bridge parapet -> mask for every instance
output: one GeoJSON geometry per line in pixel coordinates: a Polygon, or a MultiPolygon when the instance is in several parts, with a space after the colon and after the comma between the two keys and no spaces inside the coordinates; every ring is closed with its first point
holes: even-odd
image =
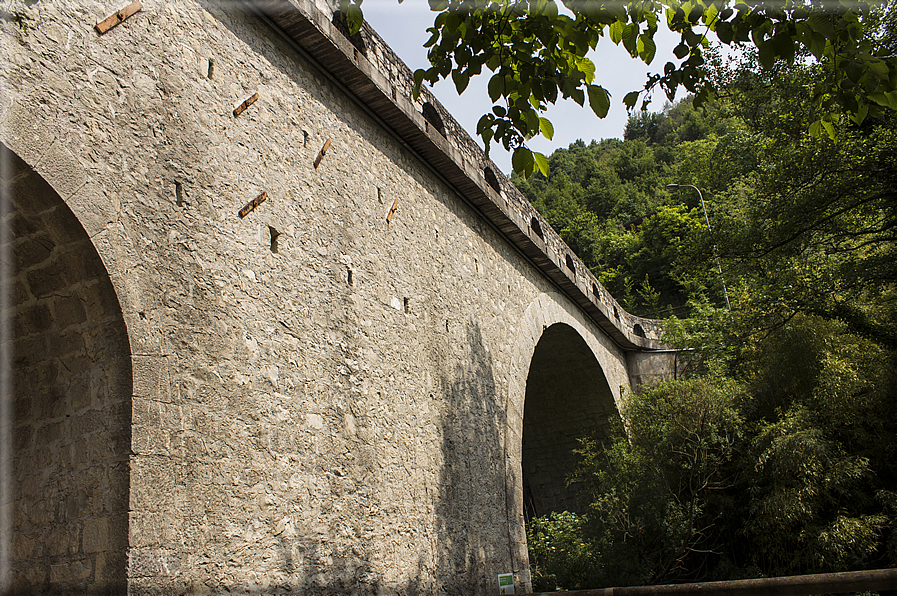
{"type": "Polygon", "coordinates": [[[423,88],[417,100],[412,99],[413,73],[366,22],[359,33],[349,38],[337,15],[311,0],[246,0],[247,4],[283,34],[301,53],[305,54],[338,85],[348,91],[361,107],[381,122],[432,171],[450,185],[461,198],[474,207],[549,279],[567,295],[624,350],[654,350],[662,347],[660,321],[639,317],[626,312],[520,192],[501,172],[428,89],[423,88]]]}

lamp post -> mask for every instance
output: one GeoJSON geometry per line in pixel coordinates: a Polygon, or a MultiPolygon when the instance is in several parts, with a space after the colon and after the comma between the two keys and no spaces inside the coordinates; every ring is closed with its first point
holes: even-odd
{"type": "MultiPolygon", "coordinates": [[[[685,185],[675,184],[667,184],[665,189],[672,190],[677,190],[681,187],[687,187],[692,188],[697,191],[705,218],[705,222],[709,232],[712,234],[712,229],[711,227],[701,191],[696,186],[684,184],[685,185]]],[[[725,282],[723,277],[715,243],[713,246],[715,260],[727,307],[727,309],[731,310],[725,282]]]]}

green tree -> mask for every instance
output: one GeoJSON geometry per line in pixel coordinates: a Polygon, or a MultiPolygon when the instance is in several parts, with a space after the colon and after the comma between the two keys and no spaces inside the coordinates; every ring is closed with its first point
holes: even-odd
{"type": "Polygon", "coordinates": [[[575,479],[587,488],[590,506],[584,532],[594,549],[597,585],[655,584],[684,579],[702,580],[706,571],[703,562],[716,553],[724,539],[720,534],[717,519],[724,505],[718,496],[735,482],[730,465],[741,439],[743,422],[734,406],[742,390],[737,383],[725,378],[708,376],[670,382],[647,390],[640,395],[629,395],[624,407],[625,433],[622,426],[610,445],[600,445],[594,439],[584,438],[579,454],[583,457],[575,479]]]}
{"type": "MultiPolygon", "coordinates": [[[[430,68],[415,71],[416,93],[422,84],[451,78],[459,92],[465,91],[471,77],[491,70],[488,93],[494,108],[480,119],[477,129],[488,151],[493,140],[511,151],[514,171],[528,176],[536,170],[548,173],[548,159],[527,149],[525,141],[538,134],[551,138],[554,127],[541,114],[561,96],[589,106],[599,118],[607,115],[611,98],[596,77],[596,66],[587,56],[604,37],[624,46],[631,56],[651,64],[657,52],[654,37],[662,20],[671,31],[680,33],[681,42],[672,52],[679,62],[667,61],[661,74],[651,76],[645,85],[643,107],[657,87],[672,99],[680,86],[693,93],[698,104],[710,97],[713,86],[705,68],[709,31],[724,44],[753,44],[763,68],[771,69],[780,63],[794,64],[796,57],[812,56],[822,73],[809,98],[820,117],[813,122],[814,132],[834,134],[835,113],[847,112],[857,122],[888,109],[897,109],[897,56],[882,40],[883,19],[874,11],[878,3],[858,1],[841,4],[835,11],[825,2],[792,2],[776,3],[714,0],[605,2],[598,0],[564,0],[560,6],[555,0],[429,0],[435,18],[428,43],[430,68]]],[[[354,31],[362,22],[361,0],[340,0],[340,8],[354,31]]],[[[633,91],[622,100],[631,109],[637,104],[641,92],[633,91]]]]}
{"type": "Polygon", "coordinates": [[[633,122],[633,140],[656,152],[661,141],[675,156],[664,174],[703,186],[717,235],[679,232],[678,220],[687,218],[698,197],[675,196],[686,204],[659,203],[656,214],[626,231],[605,221],[593,253],[604,283],[617,284],[635,300],[662,288],[656,271],[671,270],[687,290],[692,317],[667,321],[665,342],[685,349],[678,371],[690,374],[686,380],[630,397],[624,410],[627,432],[608,445],[584,441],[579,478],[593,506],[578,522],[593,559],[589,587],[667,581],[734,578],[879,568],[897,565],[897,277],[895,273],[895,118],[889,112],[867,117],[860,124],[845,112],[835,116],[842,124],[832,136],[813,136],[807,129],[821,114],[810,100],[819,65],[805,64],[766,70],[749,61],[726,75],[728,85],[712,105],[728,124],[697,139],[676,135],[683,122],[699,122],[687,116],[674,123],[669,110],[650,121],[633,122]],[[713,489],[700,494],[683,490],[682,477],[694,441],[681,431],[677,408],[693,413],[696,403],[723,403],[731,414],[713,428],[736,428],[734,447],[711,440],[713,489]],[[732,311],[714,307],[710,288],[715,274],[699,256],[710,254],[713,243],[718,245],[732,296],[732,311]],[[708,383],[714,389],[727,388],[721,402],[697,386],[708,383]],[[687,503],[694,503],[696,534],[689,531],[687,503]]]}
{"type": "Polygon", "coordinates": [[[893,565],[895,560],[887,545],[894,542],[894,484],[897,480],[895,416],[894,352],[850,331],[844,322],[801,313],[763,339],[749,342],[736,369],[747,383],[750,399],[739,408],[753,424],[751,445],[747,450],[743,489],[750,497],[741,533],[751,542],[750,559],[763,573],[774,575],[832,571],[893,565]]]}
{"type": "MultiPolygon", "coordinates": [[[[808,135],[807,128],[818,115],[807,101],[819,71],[817,66],[794,66],[769,74],[757,68],[742,68],[729,85],[739,100],[729,105],[745,126],[738,134],[749,138],[755,148],[751,159],[732,159],[735,175],[727,188],[717,190],[717,202],[726,206],[716,213],[717,242],[727,272],[738,281],[733,288],[746,315],[751,314],[754,328],[772,328],[784,323],[800,311],[845,320],[851,328],[892,346],[897,345],[894,322],[895,304],[897,217],[897,120],[892,113],[866,118],[862,124],[844,125],[833,138],[808,135]]],[[[720,168],[727,168],[726,154],[720,154],[720,168]]]]}
{"type": "Polygon", "coordinates": [[[527,526],[527,542],[531,558],[533,559],[532,576],[533,588],[538,592],[572,589],[592,585],[599,580],[595,577],[596,561],[595,549],[586,537],[585,528],[589,518],[569,511],[564,511],[533,519],[527,526]]]}

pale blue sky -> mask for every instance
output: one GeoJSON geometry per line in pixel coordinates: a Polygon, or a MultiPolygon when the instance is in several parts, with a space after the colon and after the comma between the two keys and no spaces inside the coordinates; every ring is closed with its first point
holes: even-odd
{"type": "MultiPolygon", "coordinates": [[[[662,24],[656,36],[657,50],[655,61],[650,66],[631,58],[621,46],[616,46],[608,38],[602,39],[591,58],[596,64],[596,82],[604,86],[611,94],[611,108],[606,119],[598,119],[587,105],[584,109],[571,101],[562,101],[550,109],[547,115],[554,125],[555,134],[552,142],[540,137],[528,142],[531,149],[550,155],[555,149],[566,146],[580,138],[588,142],[593,139],[621,138],[628,117],[622,99],[625,94],[643,87],[648,72],[657,72],[672,56],[672,49],[678,42],[678,36],[668,32],[662,24]]],[[[365,18],[412,70],[429,67],[425,50],[422,46],[429,37],[425,29],[432,25],[435,13],[430,12],[427,0],[406,0],[401,6],[397,0],[365,0],[363,4],[365,18]]],[[[451,81],[443,81],[432,89],[440,101],[477,142],[482,142],[474,135],[476,123],[482,114],[490,110],[492,105],[486,92],[489,71],[483,71],[488,74],[473,78],[463,96],[458,96],[451,81]]],[[[493,144],[490,157],[506,174],[510,172],[510,155],[500,146],[493,144]]],[[[652,111],[661,110],[666,97],[657,92],[651,107],[652,111]]]]}

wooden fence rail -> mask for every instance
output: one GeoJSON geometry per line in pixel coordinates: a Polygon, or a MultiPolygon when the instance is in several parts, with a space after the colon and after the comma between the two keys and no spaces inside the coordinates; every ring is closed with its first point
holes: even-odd
{"type": "Polygon", "coordinates": [[[878,570],[820,574],[744,580],[682,584],[643,586],[620,587],[573,591],[540,593],[532,596],[689,596],[693,595],[710,596],[795,596],[853,592],[880,591],[897,591],[897,569],[882,569],[878,570]]]}

